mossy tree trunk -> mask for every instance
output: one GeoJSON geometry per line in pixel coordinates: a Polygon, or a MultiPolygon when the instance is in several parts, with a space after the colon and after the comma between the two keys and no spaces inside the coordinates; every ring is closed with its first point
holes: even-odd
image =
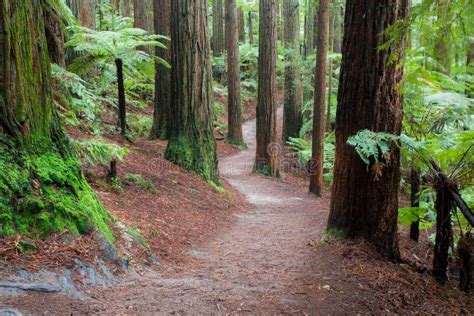
{"type": "Polygon", "coordinates": [[[315,73],[314,96],[313,119],[312,144],[312,156],[310,164],[310,180],[309,191],[322,197],[323,183],[324,140],[325,138],[325,104],[326,82],[327,50],[329,19],[329,0],[320,0],[318,10],[318,28],[317,53],[315,73]]]}
{"type": "Polygon", "coordinates": [[[298,0],[283,0],[283,7],[284,29],[285,60],[286,62],[285,73],[284,112],[283,121],[283,141],[286,142],[291,137],[298,137],[302,124],[302,119],[303,93],[301,75],[299,69],[300,52],[299,45],[300,24],[299,22],[300,18],[299,14],[300,10],[300,5],[298,0]]]}
{"type": "Polygon", "coordinates": [[[212,47],[212,51],[214,56],[221,56],[225,49],[224,34],[224,13],[223,0],[214,0],[213,6],[212,11],[213,9],[213,26],[212,47]]]}
{"type": "Polygon", "coordinates": [[[387,36],[380,36],[386,28],[397,21],[406,17],[408,9],[407,0],[397,0],[388,5],[386,1],[378,0],[370,2],[359,0],[348,0],[346,5],[345,32],[343,43],[343,54],[340,79],[336,125],[336,157],[328,229],[338,231],[351,238],[362,237],[373,243],[380,253],[386,257],[395,261],[400,259],[397,232],[398,200],[400,173],[400,151],[394,144],[391,150],[390,162],[385,162],[382,170],[378,169],[380,165],[367,167],[360,158],[354,149],[346,143],[348,138],[363,129],[400,135],[402,125],[402,97],[398,89],[404,73],[398,64],[402,54],[397,54],[396,60],[391,59],[392,51],[403,52],[404,42],[397,42],[385,50],[378,50],[379,46],[387,41],[387,36]]]}
{"type": "Polygon", "coordinates": [[[277,48],[276,19],[277,7],[276,0],[261,0],[259,10],[259,48],[258,71],[258,87],[257,110],[257,137],[255,171],[265,173],[274,176],[279,176],[279,163],[280,145],[276,140],[276,70],[277,48]]]}
{"type": "Polygon", "coordinates": [[[226,39],[227,47],[227,71],[228,93],[228,133],[227,138],[229,143],[239,145],[243,144],[242,124],[241,94],[240,73],[240,61],[237,25],[237,9],[235,0],[225,0],[226,39]]]}
{"type": "Polygon", "coordinates": [[[166,158],[187,169],[194,170],[206,180],[218,183],[216,144],[213,132],[213,127],[211,107],[212,97],[212,79],[210,53],[210,45],[208,35],[208,12],[206,0],[173,0],[171,8],[172,12],[171,30],[172,44],[172,88],[173,102],[170,120],[170,133],[168,145],[166,151],[166,158]]]}
{"type": "Polygon", "coordinates": [[[31,1],[25,0],[12,1],[0,0],[0,56],[0,96],[0,170],[0,185],[2,192],[0,199],[0,236],[11,235],[16,233],[43,236],[68,229],[72,233],[85,233],[94,226],[110,240],[114,239],[108,226],[111,218],[83,177],[81,166],[77,158],[72,154],[55,109],[52,97],[50,70],[46,32],[46,19],[45,12],[52,12],[48,1],[44,0],[31,1]]]}
{"type": "MultiPolygon", "coordinates": [[[[169,132],[169,116],[171,112],[171,71],[172,70],[157,62],[155,66],[155,90],[154,111],[153,124],[149,139],[157,139],[155,138],[167,139],[169,132]]],[[[154,9],[155,13],[154,17],[155,29],[155,33],[171,37],[171,0],[154,0],[154,9]]],[[[171,63],[171,44],[169,41],[166,50],[158,47],[155,50],[155,54],[169,63],[171,63]]]]}
{"type": "Polygon", "coordinates": [[[48,49],[50,61],[62,67],[65,68],[66,64],[65,57],[65,35],[59,19],[61,17],[58,12],[50,11],[46,11],[45,13],[46,29],[45,27],[48,49]]]}

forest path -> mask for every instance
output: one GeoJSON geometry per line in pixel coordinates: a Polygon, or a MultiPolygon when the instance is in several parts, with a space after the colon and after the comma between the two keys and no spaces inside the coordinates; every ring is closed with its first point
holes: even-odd
{"type": "Polygon", "coordinates": [[[24,299],[35,301],[34,310],[24,312],[49,312],[58,313],[75,311],[81,313],[147,313],[208,314],[240,312],[262,313],[317,314],[337,313],[342,307],[340,295],[327,285],[337,281],[335,258],[316,251],[315,244],[319,241],[324,230],[327,217],[328,199],[319,199],[307,193],[306,189],[286,183],[282,180],[252,174],[255,151],[255,120],[245,122],[243,127],[244,135],[248,148],[235,155],[223,158],[220,163],[221,176],[245,195],[251,204],[251,210],[238,214],[229,227],[212,236],[203,244],[190,249],[190,256],[194,257],[191,263],[178,268],[168,269],[160,275],[146,275],[132,285],[94,291],[95,300],[79,301],[57,295],[33,294],[24,299]]]}

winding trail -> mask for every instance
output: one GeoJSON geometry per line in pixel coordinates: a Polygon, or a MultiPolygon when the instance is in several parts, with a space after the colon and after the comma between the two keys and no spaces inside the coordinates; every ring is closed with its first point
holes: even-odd
{"type": "Polygon", "coordinates": [[[325,226],[327,215],[327,199],[317,199],[300,187],[290,185],[280,180],[252,174],[255,149],[255,119],[244,124],[243,128],[247,149],[236,154],[222,159],[220,163],[221,176],[246,196],[252,206],[251,210],[237,215],[230,228],[213,235],[205,244],[190,250],[190,255],[196,258],[192,265],[172,272],[140,278],[135,284],[95,292],[96,301],[79,301],[63,297],[46,296],[42,294],[28,296],[28,300],[35,300],[37,310],[24,312],[40,312],[48,311],[58,313],[74,311],[81,313],[156,313],[201,314],[218,313],[225,314],[234,312],[253,313],[327,314],[335,312],[336,294],[324,286],[336,278],[331,259],[315,250],[311,245],[320,238],[325,226]]]}

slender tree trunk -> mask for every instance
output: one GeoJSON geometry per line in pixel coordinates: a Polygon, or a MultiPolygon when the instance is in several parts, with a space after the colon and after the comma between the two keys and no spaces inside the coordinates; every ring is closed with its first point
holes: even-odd
{"type": "Polygon", "coordinates": [[[402,97],[399,91],[399,87],[403,74],[402,70],[398,65],[400,54],[392,61],[391,54],[394,50],[403,52],[404,42],[398,42],[385,50],[378,50],[379,46],[387,41],[386,35],[381,35],[386,28],[397,21],[406,17],[408,9],[407,0],[395,0],[389,5],[383,0],[369,2],[361,0],[348,0],[346,6],[345,27],[336,124],[336,157],[328,229],[339,231],[349,238],[363,237],[373,243],[381,254],[395,261],[400,259],[397,234],[398,194],[400,175],[399,150],[394,144],[391,149],[390,161],[383,161],[384,165],[366,166],[352,147],[346,144],[348,138],[361,130],[366,129],[399,135],[401,131],[402,113],[402,97]]]}
{"type": "Polygon", "coordinates": [[[276,0],[261,0],[259,8],[259,48],[258,71],[258,87],[257,110],[257,141],[255,171],[262,172],[275,176],[279,176],[279,160],[280,146],[276,141],[276,66],[277,50],[276,17],[276,0]]]}
{"type": "Polygon", "coordinates": [[[286,52],[285,57],[286,62],[285,73],[284,117],[283,118],[283,141],[285,142],[291,137],[298,137],[302,124],[302,117],[301,113],[303,102],[303,92],[301,79],[301,75],[299,69],[300,54],[299,49],[299,33],[300,29],[299,24],[299,11],[300,5],[298,0],[283,0],[284,32],[284,43],[286,52]]]}
{"type": "Polygon", "coordinates": [[[0,229],[0,236],[19,234],[27,234],[33,236],[42,236],[67,230],[73,234],[84,233],[89,229],[98,229],[112,238],[108,227],[110,218],[83,176],[80,163],[72,153],[54,105],[50,73],[50,61],[48,55],[48,43],[55,45],[55,41],[49,40],[46,31],[48,17],[44,14],[54,14],[55,10],[47,0],[25,1],[0,0],[0,69],[0,128],[2,136],[0,140],[0,182],[2,186],[0,229]]]}
{"type": "Polygon", "coordinates": [[[115,60],[117,76],[118,90],[118,99],[119,121],[119,126],[121,130],[121,133],[122,137],[126,137],[126,104],[124,84],[123,71],[123,62],[120,58],[115,60]]]}
{"type": "Polygon", "coordinates": [[[244,12],[242,8],[240,6],[238,9],[238,32],[239,40],[241,43],[245,43],[245,23],[244,12]]]}
{"type": "MultiPolygon", "coordinates": [[[[410,178],[411,194],[410,192],[411,206],[414,207],[419,207],[420,180],[420,175],[419,170],[414,167],[412,167],[410,174],[410,178]]],[[[419,231],[419,219],[416,221],[411,223],[410,228],[410,238],[413,240],[418,241],[420,232],[419,231]]]]}
{"type": "Polygon", "coordinates": [[[239,145],[243,144],[242,123],[241,96],[240,75],[240,66],[239,47],[237,27],[238,23],[237,18],[237,9],[235,0],[225,0],[226,41],[227,43],[227,70],[228,92],[228,133],[227,138],[230,143],[239,145]]]}
{"type": "Polygon", "coordinates": [[[341,53],[342,41],[344,26],[344,7],[342,6],[337,6],[336,8],[336,12],[335,16],[336,20],[335,22],[336,28],[335,26],[334,51],[336,53],[341,53]]]}
{"type": "Polygon", "coordinates": [[[120,13],[120,0],[111,0],[111,3],[114,9],[114,13],[115,15],[119,15],[120,13]]]}
{"type": "MultiPolygon", "coordinates": [[[[332,58],[329,62],[328,85],[327,107],[326,122],[326,132],[331,132],[331,108],[332,96],[333,62],[332,58]]],[[[333,52],[334,50],[335,35],[336,29],[337,15],[337,11],[332,11],[330,15],[330,19],[329,38],[330,51],[333,52]]]]}
{"type": "Polygon", "coordinates": [[[322,197],[323,183],[324,140],[325,136],[325,108],[326,76],[327,48],[327,42],[329,23],[329,0],[320,0],[318,11],[318,30],[317,53],[315,76],[314,95],[313,123],[312,144],[312,156],[310,174],[310,182],[309,191],[322,197]]]}
{"type": "Polygon", "coordinates": [[[249,11],[248,14],[248,25],[249,41],[250,45],[253,45],[254,41],[253,24],[253,20],[252,16],[253,12],[251,11],[249,11]]]}
{"type": "Polygon", "coordinates": [[[284,35],[283,16],[283,8],[282,1],[284,0],[277,0],[277,15],[276,19],[277,31],[277,40],[279,41],[283,41],[284,35]]]}
{"type": "Polygon", "coordinates": [[[314,1],[315,0],[307,0],[307,4],[306,8],[307,8],[306,12],[304,29],[305,47],[305,57],[308,57],[314,50],[314,27],[313,29],[315,13],[314,6],[315,6],[314,1]]]}
{"type": "Polygon", "coordinates": [[[219,56],[223,53],[225,49],[224,34],[224,15],[223,0],[214,0],[213,7],[213,29],[212,46],[213,56],[219,56]]]}
{"type": "Polygon", "coordinates": [[[122,0],[122,6],[121,8],[122,16],[127,17],[131,17],[131,0],[122,0]]]}
{"type": "MultiPolygon", "coordinates": [[[[449,26],[443,26],[435,40],[434,51],[434,59],[443,67],[437,70],[447,75],[450,75],[451,71],[450,49],[449,44],[450,33],[449,26]]],[[[436,3],[438,19],[443,19],[448,14],[450,5],[448,0],[436,0],[436,3]]]]}
{"type": "Polygon", "coordinates": [[[165,155],[167,159],[176,163],[184,168],[194,170],[205,179],[215,183],[219,183],[217,164],[216,144],[213,132],[213,127],[211,107],[212,95],[212,81],[210,47],[208,35],[208,13],[206,0],[172,0],[172,11],[171,33],[172,41],[172,94],[174,99],[170,121],[170,136],[165,155]]]}
{"type": "Polygon", "coordinates": [[[433,274],[437,281],[444,283],[447,279],[447,268],[449,256],[449,248],[452,242],[452,236],[451,213],[454,205],[449,192],[449,184],[444,182],[441,178],[435,186],[437,195],[436,196],[435,209],[437,214],[436,219],[436,237],[433,262],[433,274]]]}
{"type": "MultiPolygon", "coordinates": [[[[157,139],[155,138],[167,139],[169,135],[169,116],[171,112],[171,102],[172,98],[171,93],[171,70],[160,63],[156,62],[155,67],[155,92],[154,109],[153,124],[149,139],[157,139]]],[[[160,14],[154,14],[155,33],[171,37],[171,0],[154,0],[154,12],[160,12],[160,14]]],[[[155,55],[163,59],[169,63],[171,63],[171,47],[170,42],[167,45],[167,49],[163,49],[158,47],[155,48],[155,55]]]]}

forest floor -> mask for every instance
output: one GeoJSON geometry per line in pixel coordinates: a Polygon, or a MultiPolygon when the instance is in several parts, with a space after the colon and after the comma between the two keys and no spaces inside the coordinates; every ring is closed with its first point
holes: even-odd
{"type": "MultiPolygon", "coordinates": [[[[159,197],[141,191],[137,195],[127,194],[117,199],[107,192],[97,192],[111,212],[126,223],[138,226],[146,236],[152,249],[164,263],[157,273],[144,271],[130,283],[108,288],[90,288],[85,291],[89,299],[81,300],[62,294],[28,293],[6,299],[0,296],[0,306],[7,305],[27,314],[47,313],[66,314],[73,312],[80,314],[110,313],[115,314],[145,313],[210,314],[250,313],[263,314],[320,314],[395,313],[418,312],[468,314],[474,310],[472,298],[454,288],[454,282],[440,287],[427,272],[421,273],[409,264],[394,264],[382,260],[371,247],[360,241],[346,241],[326,240],[324,232],[329,209],[329,191],[320,199],[306,192],[306,178],[287,172],[280,180],[252,173],[255,149],[255,120],[250,120],[243,125],[247,149],[237,152],[221,144],[220,172],[227,193],[203,193],[202,184],[190,174],[184,174],[165,167],[167,174],[153,175],[151,171],[146,176],[158,184],[159,197]],[[156,220],[152,210],[146,210],[141,203],[148,199],[165,199],[155,203],[165,210],[159,213],[160,228],[167,237],[157,237],[155,246],[147,225],[156,220]],[[143,214],[126,212],[133,208],[141,209],[143,214]]],[[[140,141],[131,148],[133,164],[124,162],[122,173],[142,168],[147,165],[146,157],[164,149],[155,147],[152,142],[140,141]]],[[[414,244],[407,240],[405,231],[401,232],[401,248],[404,258],[415,258],[425,264],[427,243],[414,244]]]]}

